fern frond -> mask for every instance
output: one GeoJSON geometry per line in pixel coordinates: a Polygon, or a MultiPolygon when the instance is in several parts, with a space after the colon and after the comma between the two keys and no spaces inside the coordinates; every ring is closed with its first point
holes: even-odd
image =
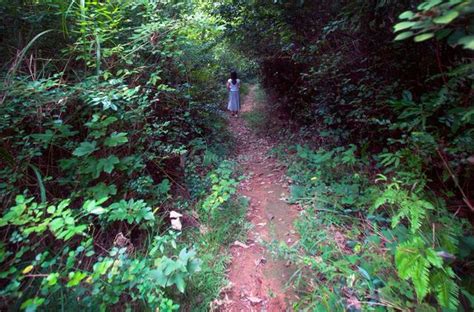
{"type": "MultiPolygon", "coordinates": [[[[410,208],[407,207],[408,213],[408,218],[410,222],[412,234],[413,233],[415,232],[421,227],[423,219],[425,218],[427,209],[431,209],[434,207],[429,202],[422,200],[417,199],[413,201],[409,201],[405,204],[410,205],[410,208]]],[[[417,197],[413,195],[413,197],[415,197],[416,198],[417,197]]]]}
{"type": "Polygon", "coordinates": [[[441,306],[454,310],[456,310],[459,303],[459,289],[458,285],[454,281],[452,277],[451,277],[442,270],[438,270],[433,276],[431,280],[431,284],[435,291],[437,300],[441,306]]]}
{"type": "Polygon", "coordinates": [[[430,265],[428,260],[422,257],[422,255],[418,255],[412,265],[412,271],[411,277],[414,285],[418,300],[420,303],[429,292],[429,269],[430,265]]]}
{"type": "Polygon", "coordinates": [[[395,262],[399,276],[403,279],[409,279],[411,276],[411,263],[412,265],[410,254],[406,250],[402,250],[399,246],[396,251],[395,258],[395,262]]]}
{"type": "Polygon", "coordinates": [[[395,262],[399,276],[403,279],[409,279],[413,274],[413,263],[415,259],[421,255],[419,251],[420,247],[424,247],[424,244],[420,237],[415,237],[410,241],[402,243],[397,247],[395,254],[395,262]]]}
{"type": "Polygon", "coordinates": [[[392,229],[396,227],[400,222],[400,221],[404,214],[404,212],[400,210],[396,215],[392,216],[391,221],[391,225],[392,229]]]}
{"type": "Polygon", "coordinates": [[[441,265],[441,261],[432,248],[426,248],[425,243],[421,238],[417,236],[410,241],[400,244],[397,249],[395,255],[395,262],[399,276],[404,280],[411,279],[413,283],[417,297],[420,303],[430,291],[430,269],[431,265],[441,265]]]}
{"type": "Polygon", "coordinates": [[[426,255],[427,259],[430,263],[432,265],[435,267],[440,268],[442,268],[443,263],[443,259],[436,253],[434,249],[430,248],[429,247],[426,251],[426,255]]]}

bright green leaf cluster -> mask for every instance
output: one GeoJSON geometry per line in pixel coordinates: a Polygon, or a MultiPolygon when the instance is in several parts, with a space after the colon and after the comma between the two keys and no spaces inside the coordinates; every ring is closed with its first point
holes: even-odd
{"type": "Polygon", "coordinates": [[[470,30],[474,24],[473,11],[474,13],[474,1],[470,0],[429,0],[417,5],[418,12],[408,11],[401,13],[398,19],[405,20],[394,25],[394,32],[398,33],[394,40],[402,40],[413,37],[415,42],[421,42],[435,37],[439,39],[447,38],[449,44],[453,46],[460,45],[467,49],[474,50],[474,38],[473,34],[470,30]],[[454,20],[463,20],[465,25],[453,25],[454,20]]]}

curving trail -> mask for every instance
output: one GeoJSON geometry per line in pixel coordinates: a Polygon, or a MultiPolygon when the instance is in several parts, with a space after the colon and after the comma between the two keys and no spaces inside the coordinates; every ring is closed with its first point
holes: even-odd
{"type": "MultiPolygon", "coordinates": [[[[283,241],[292,246],[298,238],[293,229],[293,222],[297,216],[299,207],[295,205],[289,205],[285,201],[288,196],[288,180],[285,175],[285,167],[267,154],[272,145],[267,138],[255,135],[245,124],[244,120],[240,117],[230,117],[229,125],[237,137],[237,152],[236,159],[247,178],[239,185],[239,194],[250,199],[250,203],[247,218],[252,225],[248,233],[247,241],[235,244],[231,247],[232,261],[229,270],[228,277],[230,282],[229,286],[222,290],[221,298],[218,302],[216,311],[291,311],[291,303],[295,298],[294,292],[287,284],[293,272],[291,265],[272,256],[265,246],[265,242],[275,241],[283,241]]],[[[256,108],[255,92],[256,87],[252,86],[242,105],[243,113],[251,111],[256,108]]]]}

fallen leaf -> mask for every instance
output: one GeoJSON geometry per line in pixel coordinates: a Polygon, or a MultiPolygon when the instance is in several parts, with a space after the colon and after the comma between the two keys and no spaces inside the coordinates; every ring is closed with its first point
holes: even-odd
{"type": "Polygon", "coordinates": [[[263,300],[260,298],[252,296],[248,296],[247,299],[252,305],[258,304],[262,302],[263,300]]]}
{"type": "Polygon", "coordinates": [[[33,265],[28,265],[28,266],[24,268],[22,272],[23,274],[27,274],[33,270],[33,265]]]}
{"type": "Polygon", "coordinates": [[[171,219],[171,225],[172,229],[176,230],[181,231],[182,227],[182,226],[181,222],[179,218],[175,218],[177,219],[171,219]]]}
{"type": "Polygon", "coordinates": [[[237,241],[236,241],[232,244],[235,246],[241,247],[245,249],[249,248],[249,246],[241,242],[237,241]]]}
{"type": "Polygon", "coordinates": [[[130,244],[130,239],[124,236],[122,232],[120,232],[115,236],[114,241],[114,245],[120,248],[122,248],[130,244]]]}
{"type": "Polygon", "coordinates": [[[171,211],[170,213],[170,217],[171,219],[175,218],[179,218],[183,216],[183,215],[175,211],[171,211]]]}

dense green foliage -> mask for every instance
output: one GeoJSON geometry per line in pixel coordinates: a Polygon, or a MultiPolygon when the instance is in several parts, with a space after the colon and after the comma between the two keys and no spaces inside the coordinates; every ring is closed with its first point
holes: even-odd
{"type": "Polygon", "coordinates": [[[296,224],[300,238],[296,245],[273,243],[275,253],[292,261],[298,268],[291,281],[300,292],[294,309],[322,311],[468,311],[474,309],[473,251],[474,175],[474,0],[390,1],[226,0],[222,1],[128,0],[0,0],[0,202],[2,206],[0,222],[0,309],[51,310],[207,310],[223,285],[228,256],[222,249],[243,234],[246,202],[235,197],[238,180],[235,164],[226,159],[233,146],[220,105],[225,95],[222,85],[231,69],[236,69],[245,81],[255,75],[257,66],[268,106],[264,110],[243,116],[258,132],[279,132],[282,145],[273,152],[288,164],[292,196],[291,201],[305,208],[296,224]]]}
{"type": "MultiPolygon", "coordinates": [[[[272,131],[280,130],[283,140],[291,142],[276,151],[289,165],[289,175],[295,182],[292,188],[293,200],[307,208],[298,222],[300,243],[290,248],[282,244],[277,250],[297,263],[299,270],[293,282],[300,286],[302,298],[296,308],[323,311],[358,310],[472,310],[474,287],[472,260],[474,248],[471,223],[474,209],[473,177],[474,169],[473,67],[474,2],[470,0],[440,1],[227,1],[215,8],[215,15],[225,17],[227,34],[236,48],[260,61],[262,83],[268,96],[267,116],[279,116],[272,131]]],[[[272,119],[261,115],[248,117],[250,122],[272,119]]]]}
{"type": "Polygon", "coordinates": [[[223,27],[215,27],[217,18],[206,13],[206,4],[199,1],[64,1],[60,0],[20,1],[0,1],[1,72],[0,123],[0,202],[3,208],[0,229],[3,238],[0,244],[1,311],[9,307],[15,309],[73,310],[123,308],[169,311],[193,305],[195,309],[206,309],[223,285],[226,256],[221,250],[221,245],[229,244],[242,229],[245,204],[234,200],[235,172],[231,163],[221,163],[231,146],[219,105],[226,89],[221,86],[231,67],[246,73],[252,73],[253,63],[230,51],[221,39],[223,27]],[[178,224],[189,229],[183,237],[170,228],[170,212],[178,210],[182,215],[178,224]],[[222,214],[223,208],[233,211],[232,215],[222,214]]]}

